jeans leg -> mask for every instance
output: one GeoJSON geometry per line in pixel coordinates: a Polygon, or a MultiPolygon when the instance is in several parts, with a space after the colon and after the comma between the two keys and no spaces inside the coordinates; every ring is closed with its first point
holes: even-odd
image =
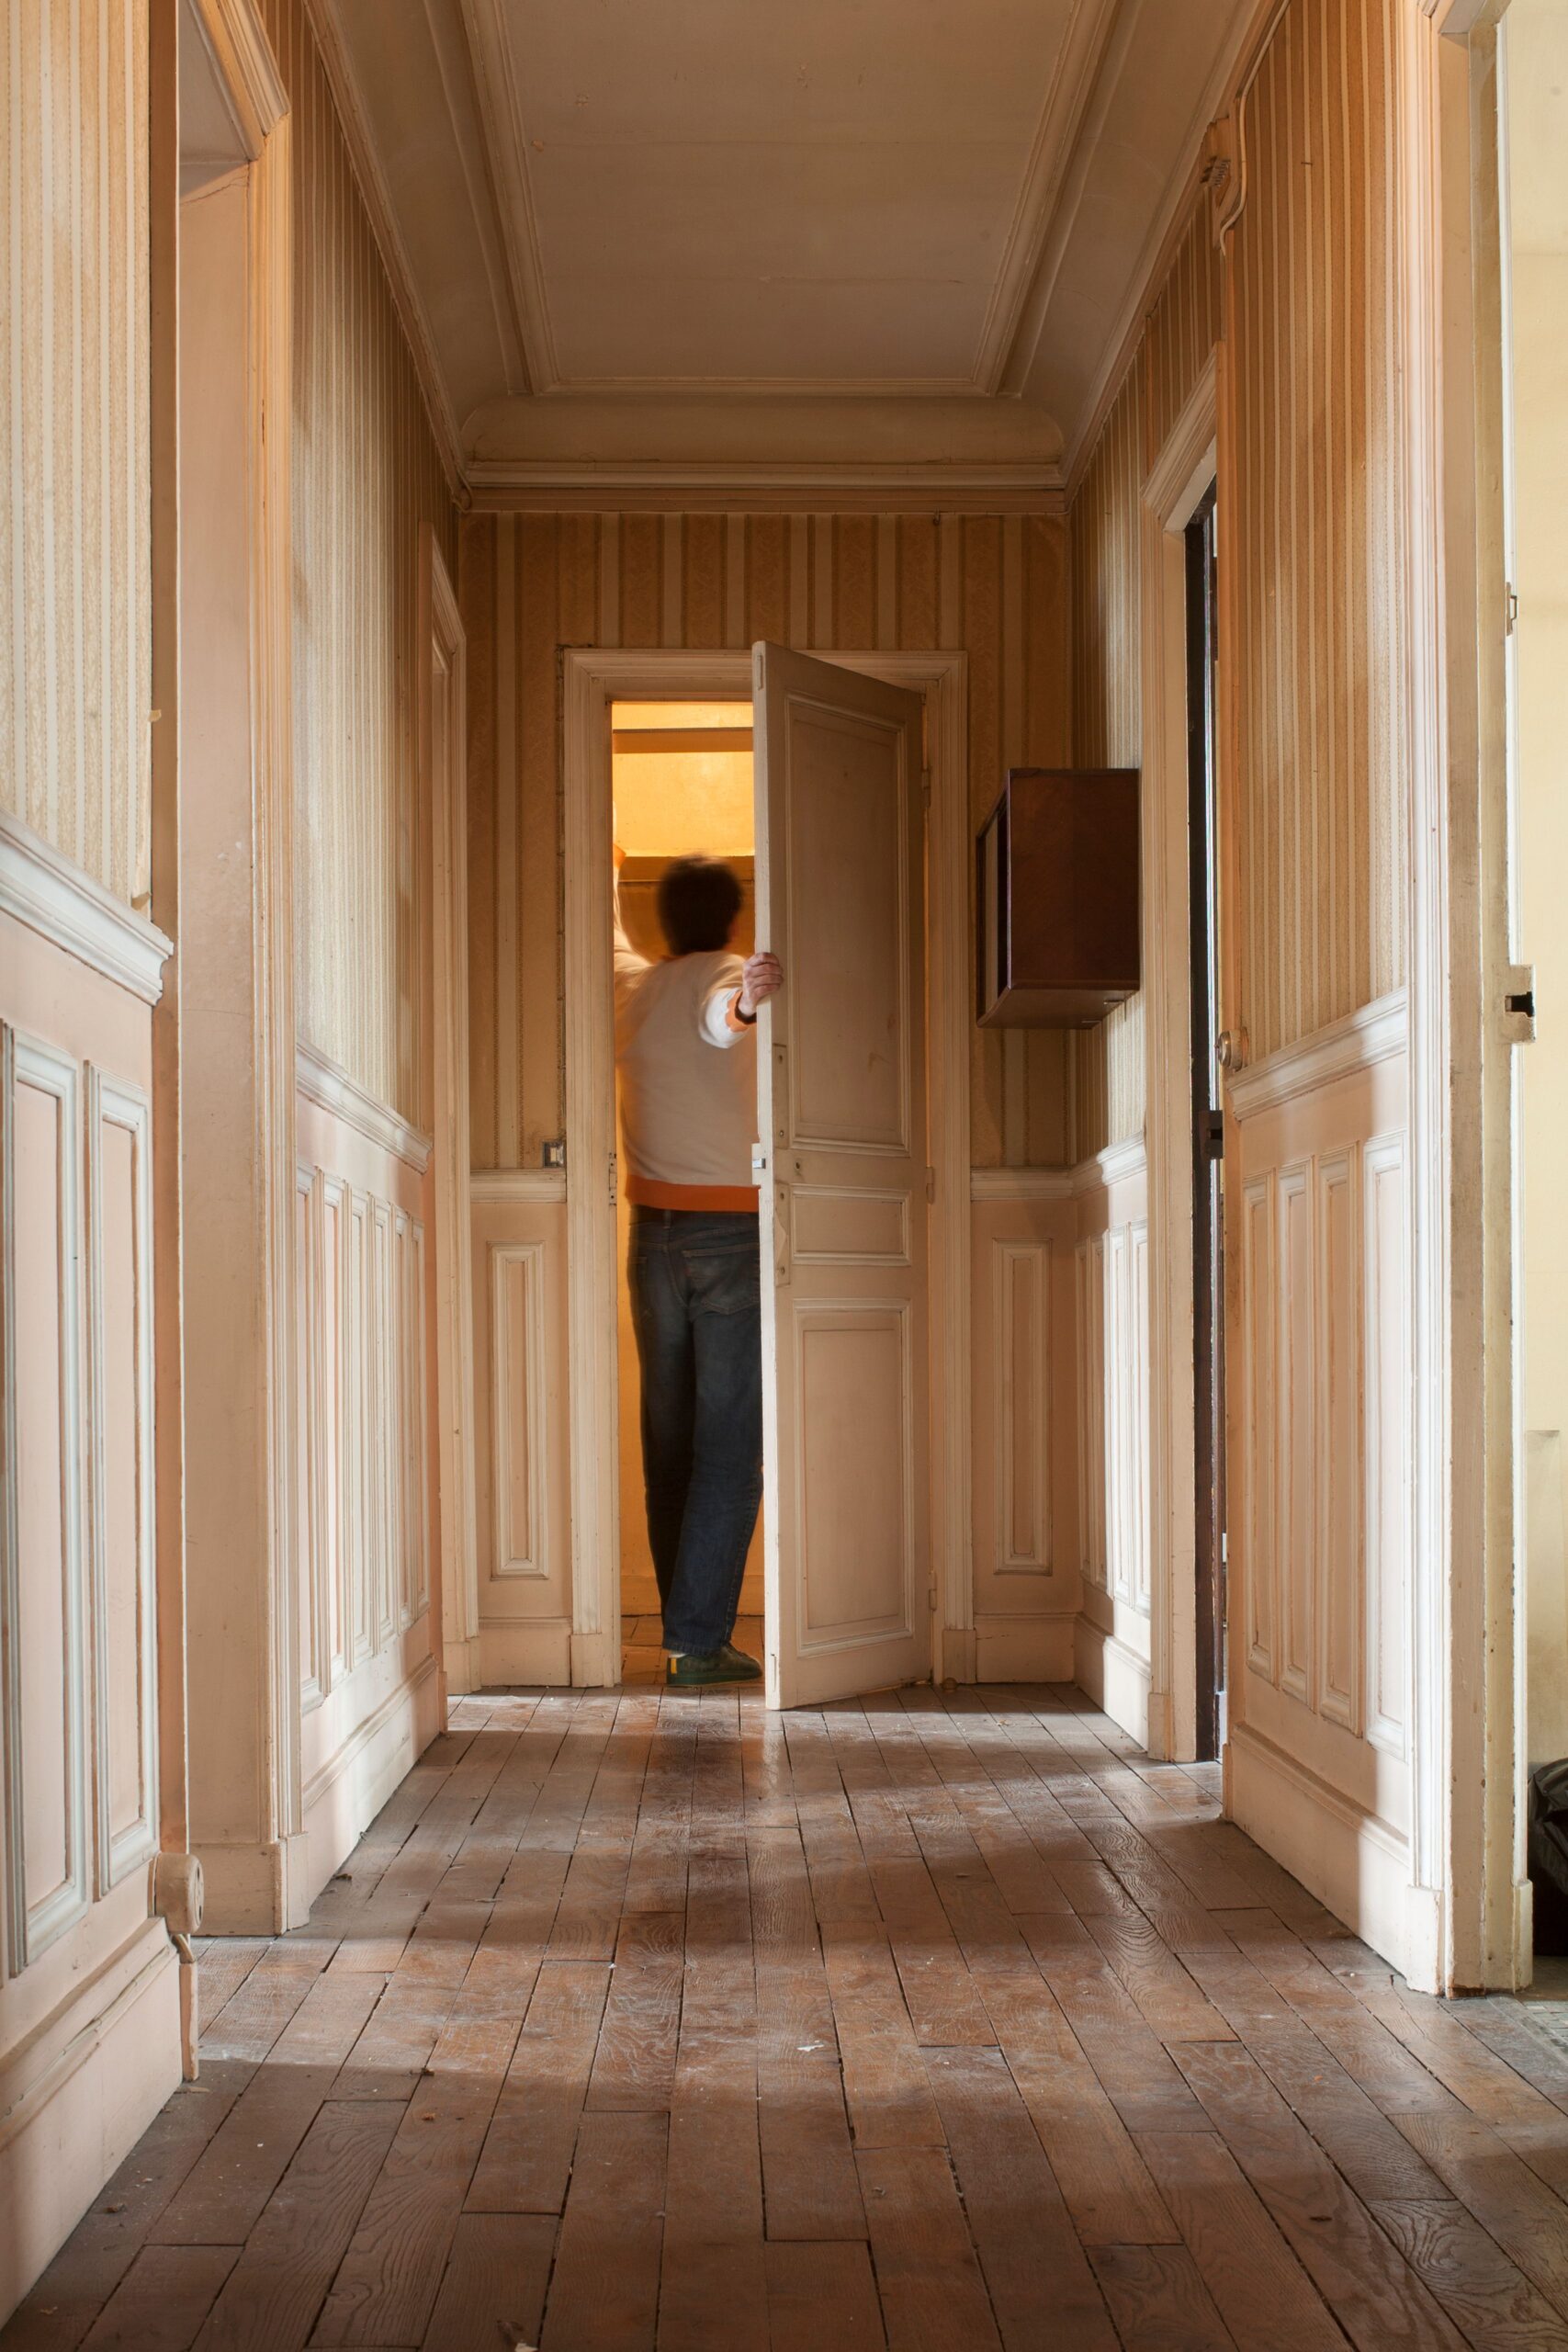
{"type": "Polygon", "coordinates": [[[667,1612],[675,1571],[692,1472],[694,1412],[694,1352],[678,1259],[663,1223],[640,1219],[633,1222],[629,1268],[632,1314],[641,1374],[641,1431],[648,1532],[661,1603],[667,1612]]]}
{"type": "Polygon", "coordinates": [[[684,1252],[694,1351],[694,1423],[690,1481],[672,1587],[665,1610],[666,1644],[672,1649],[711,1653],[729,1638],[762,1490],[761,1361],[757,1228],[754,1219],[722,1221],[741,1224],[739,1236],[722,1235],[722,1246],[709,1250],[690,1244],[684,1252]]]}

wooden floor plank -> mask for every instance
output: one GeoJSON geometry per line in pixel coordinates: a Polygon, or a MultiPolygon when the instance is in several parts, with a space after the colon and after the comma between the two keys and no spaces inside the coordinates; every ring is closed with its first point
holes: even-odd
{"type": "Polygon", "coordinates": [[[290,2352],[350,2343],[364,2352],[1547,2352],[1568,2343],[1568,2034],[1546,2000],[1436,2004],[1420,1996],[1220,1815],[1216,1770],[1154,1764],[1084,1695],[1056,1686],[905,1690],[779,1717],[734,1688],[673,1695],[651,1682],[614,1691],[484,1692],[468,1697],[294,1932],[203,1944],[202,2079],[177,2093],[4,2330],[0,2351],[290,2352]]]}

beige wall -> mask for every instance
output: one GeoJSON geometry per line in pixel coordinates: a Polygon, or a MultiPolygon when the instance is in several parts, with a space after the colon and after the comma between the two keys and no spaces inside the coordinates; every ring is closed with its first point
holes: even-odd
{"type": "Polygon", "coordinates": [[[1522,1086],[1524,1374],[1529,1578],[1529,1756],[1533,1762],[1568,1754],[1568,1575],[1562,1451],[1568,1422],[1568,1227],[1561,1209],[1562,1172],[1568,1162],[1568,1034],[1560,1013],[1568,998],[1568,935],[1561,917],[1568,878],[1568,795],[1562,788],[1563,747],[1568,736],[1568,20],[1558,0],[1513,0],[1506,21],[1512,292],[1511,323],[1515,509],[1513,577],[1519,601],[1515,639],[1519,954],[1534,963],[1541,1017],[1536,1041],[1518,1060],[1522,1086]]]}
{"type": "MultiPolygon", "coordinates": [[[[1069,518],[1071,577],[1072,754],[1077,764],[1138,766],[1142,761],[1142,492],[1147,475],[1222,334],[1223,269],[1210,232],[1209,205],[1202,199],[1190,217],[1126,376],[1115,396],[1072,503],[1069,518]]],[[[1141,1135],[1145,1113],[1143,1000],[1135,996],[1095,1030],[1074,1040],[1070,1081],[1077,1158],[1141,1135]]]]}
{"type": "Polygon", "coordinates": [[[1221,545],[1235,548],[1234,652],[1239,731],[1232,791],[1239,848],[1240,1002],[1227,1011],[1248,1029],[1255,1061],[1382,996],[1404,977],[1406,732],[1403,712],[1400,466],[1394,45],[1399,0],[1368,0],[1350,40],[1338,0],[1293,0],[1271,42],[1247,107],[1247,201],[1229,247],[1229,317],[1235,429],[1223,491],[1232,512],[1221,545]]]}
{"type": "Polygon", "coordinates": [[[455,512],[412,361],[302,0],[264,0],[263,13],[289,96],[295,177],[293,499],[296,589],[294,628],[298,1024],[301,1035],[378,1100],[422,1126],[430,1115],[421,1094],[417,979],[423,912],[416,854],[416,583],[421,527],[432,525],[450,565],[455,562],[455,512]]]}
{"type": "MultiPolygon", "coordinates": [[[[1404,975],[1405,752],[1399,676],[1401,630],[1398,383],[1395,368],[1393,0],[1371,0],[1362,39],[1347,40],[1343,12],[1329,0],[1292,0],[1247,101],[1247,195],[1223,266],[1212,241],[1207,198],[1196,209],[1072,503],[1073,749],[1078,762],[1139,760],[1141,624],[1138,508],[1143,484],[1223,325],[1227,333],[1235,425],[1222,480],[1224,545],[1235,549],[1235,775],[1228,781],[1238,839],[1238,996],[1225,1018],[1248,1031],[1255,1061],[1396,988],[1404,975]]],[[[1135,1000],[1075,1048],[1077,1156],[1138,1133],[1144,1115],[1142,1021],[1135,1000]]]]}
{"type": "Polygon", "coordinates": [[[0,240],[0,447],[8,452],[8,491],[0,500],[0,803],[124,901],[146,900],[151,621],[149,496],[147,0],[84,0],[73,9],[48,0],[11,0],[0,38],[0,186],[21,198],[0,240]]]}
{"type": "MultiPolygon", "coordinates": [[[[976,824],[990,807],[1007,763],[1058,763],[1067,755],[1064,522],[1050,516],[777,515],[615,513],[468,516],[462,526],[461,594],[469,643],[469,871],[473,1148],[476,1167],[538,1168],[544,1140],[562,1132],[558,650],[561,644],[734,648],[765,636],[810,649],[956,649],[969,651],[970,807],[976,824]]],[[[981,1165],[1057,1165],[1069,1157],[1062,1033],[974,1034],[973,1157],[981,1165]]]]}

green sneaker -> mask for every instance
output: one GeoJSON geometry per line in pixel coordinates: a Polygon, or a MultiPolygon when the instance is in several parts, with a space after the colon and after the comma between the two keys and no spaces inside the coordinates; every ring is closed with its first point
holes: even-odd
{"type": "Polygon", "coordinates": [[[763,1671],[760,1663],[728,1642],[714,1653],[690,1653],[666,1658],[666,1687],[672,1689],[693,1689],[760,1679],[763,1671]]]}

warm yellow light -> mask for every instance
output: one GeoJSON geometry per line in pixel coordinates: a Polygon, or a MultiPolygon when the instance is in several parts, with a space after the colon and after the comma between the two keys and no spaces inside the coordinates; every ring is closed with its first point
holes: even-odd
{"type": "Polygon", "coordinates": [[[750,703],[615,703],[612,713],[615,733],[679,729],[686,739],[679,751],[616,751],[612,761],[617,841],[628,857],[667,857],[694,853],[729,857],[751,855],[754,848],[751,752],[731,747],[707,753],[689,747],[693,732],[751,727],[750,703]]]}

